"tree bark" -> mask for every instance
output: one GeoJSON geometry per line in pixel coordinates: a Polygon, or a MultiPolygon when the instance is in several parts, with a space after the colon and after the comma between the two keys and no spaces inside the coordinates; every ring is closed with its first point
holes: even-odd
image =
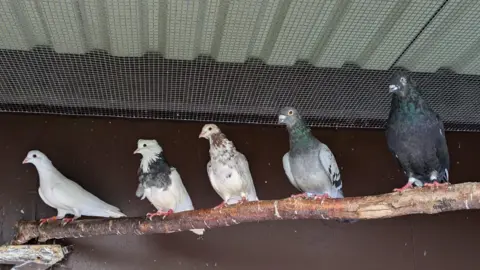
{"type": "Polygon", "coordinates": [[[156,216],[151,222],[143,217],[135,217],[112,219],[99,219],[79,220],[63,226],[57,221],[39,227],[37,221],[19,221],[16,226],[17,234],[13,241],[14,244],[23,244],[36,237],[41,242],[52,239],[87,237],[99,235],[111,235],[167,233],[179,232],[191,229],[210,229],[244,223],[275,220],[310,219],[364,220],[371,219],[382,219],[415,214],[432,214],[451,211],[470,209],[480,209],[480,183],[465,183],[435,188],[428,187],[411,189],[401,193],[397,192],[374,196],[360,197],[350,197],[342,199],[325,199],[320,201],[311,199],[296,198],[251,202],[219,209],[205,209],[176,213],[164,219],[156,216]]]}
{"type": "Polygon", "coordinates": [[[5,246],[0,246],[0,264],[6,264],[15,265],[14,269],[47,269],[56,263],[61,261],[70,250],[59,245],[25,245],[17,246],[7,245],[5,246]]]}

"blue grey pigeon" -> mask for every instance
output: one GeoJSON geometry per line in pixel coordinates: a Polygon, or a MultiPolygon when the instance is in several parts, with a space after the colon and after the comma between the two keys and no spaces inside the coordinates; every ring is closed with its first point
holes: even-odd
{"type": "Polygon", "coordinates": [[[333,198],[343,198],[342,183],[339,169],[334,156],[329,147],[321,142],[311,134],[310,128],[304,122],[302,118],[296,109],[292,107],[284,107],[279,114],[279,123],[286,125],[289,134],[290,142],[290,151],[283,156],[283,166],[286,174],[292,185],[304,193],[292,196],[313,197],[319,199],[328,197],[333,198]]]}
{"type": "Polygon", "coordinates": [[[389,92],[393,93],[392,97],[390,113],[387,123],[386,136],[389,149],[395,156],[399,164],[408,178],[407,184],[401,188],[393,190],[400,191],[416,186],[441,186],[449,184],[449,156],[444,126],[438,114],[433,111],[427,103],[421,96],[418,88],[415,83],[407,73],[403,72],[396,72],[392,77],[389,88],[389,92]]]}

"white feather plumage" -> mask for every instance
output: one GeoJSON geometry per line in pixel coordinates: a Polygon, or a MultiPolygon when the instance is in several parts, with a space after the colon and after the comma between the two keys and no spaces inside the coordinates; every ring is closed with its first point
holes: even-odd
{"type": "Polygon", "coordinates": [[[55,168],[51,162],[44,154],[39,151],[33,150],[27,155],[26,162],[34,164],[38,172],[40,181],[39,194],[44,202],[51,207],[57,209],[57,218],[62,218],[67,214],[72,214],[77,218],[83,216],[110,217],[117,218],[126,216],[118,208],[103,201],[83,188],[78,184],[67,178],[55,168]]]}

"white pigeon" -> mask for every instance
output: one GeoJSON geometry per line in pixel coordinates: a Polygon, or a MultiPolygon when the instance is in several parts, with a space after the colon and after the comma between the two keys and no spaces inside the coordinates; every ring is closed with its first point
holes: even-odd
{"type": "MultiPolygon", "coordinates": [[[[141,154],[142,156],[138,172],[139,178],[139,184],[135,195],[143,200],[146,197],[154,206],[158,211],[155,213],[148,213],[147,216],[150,219],[155,216],[160,216],[164,217],[170,214],[180,212],[194,210],[192,202],[188,193],[176,168],[169,166],[163,154],[163,150],[156,140],[149,140],[139,139],[137,143],[137,148],[133,154],[141,154]]],[[[191,229],[192,232],[198,235],[203,235],[205,229],[191,229]]]]}
{"type": "Polygon", "coordinates": [[[117,218],[126,216],[118,208],[103,201],[83,188],[78,184],[67,178],[60,172],[55,167],[45,154],[37,150],[28,151],[28,153],[22,164],[30,163],[35,165],[39,175],[40,185],[38,191],[41,198],[46,204],[53,208],[57,209],[57,216],[40,220],[41,224],[53,220],[62,219],[63,224],[70,222],[82,216],[110,217],[117,218]],[[63,218],[68,214],[73,214],[74,218],[63,218]]]}
{"type": "Polygon", "coordinates": [[[207,172],[211,183],[214,189],[224,202],[214,208],[221,208],[229,204],[233,204],[238,202],[242,203],[246,201],[257,201],[258,199],[246,157],[241,153],[237,151],[233,143],[229,140],[225,136],[215,124],[207,124],[202,129],[199,138],[209,139],[210,147],[209,151],[211,159],[207,165],[207,172]]]}

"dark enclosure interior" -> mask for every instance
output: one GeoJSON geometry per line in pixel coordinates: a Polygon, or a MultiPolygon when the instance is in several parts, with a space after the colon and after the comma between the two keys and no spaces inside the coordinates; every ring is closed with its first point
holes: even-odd
{"type": "MultiPolygon", "coordinates": [[[[67,260],[54,267],[60,269],[294,269],[299,267],[313,269],[373,269],[384,270],[437,269],[478,269],[480,215],[478,211],[463,211],[432,215],[422,215],[383,220],[363,221],[353,224],[340,224],[333,221],[305,220],[253,223],[209,230],[201,239],[189,232],[144,236],[113,236],[65,240],[74,245],[74,251],[67,260]]],[[[178,169],[196,208],[208,208],[220,203],[220,198],[211,187],[206,172],[206,165],[208,158],[208,142],[197,138],[203,123],[173,122],[154,120],[136,120],[0,114],[0,121],[3,131],[0,135],[1,159],[0,203],[1,243],[11,240],[13,224],[20,219],[37,219],[55,214],[54,210],[45,205],[37,194],[38,176],[34,166],[20,164],[30,149],[39,149],[48,155],[59,170],[102,199],[119,207],[129,216],[140,216],[153,210],[152,205],[135,197],[139,157],[132,154],[138,138],[156,138],[163,147],[168,161],[178,169]]],[[[341,168],[346,196],[360,196],[386,193],[404,184],[405,179],[387,148],[383,130],[353,130],[314,129],[314,134],[332,149],[341,168]]],[[[253,125],[219,125],[224,132],[248,158],[259,199],[275,199],[287,197],[296,192],[285,177],[281,163],[282,156],[288,149],[287,131],[280,127],[253,125]]],[[[479,180],[475,168],[480,147],[478,133],[447,133],[452,162],[451,182],[455,183],[479,180]]]]}
{"type": "MultiPolygon", "coordinates": [[[[424,98],[445,123],[451,160],[450,179],[452,183],[479,181],[476,167],[480,150],[480,133],[461,133],[467,131],[480,131],[480,31],[480,1],[431,0],[427,1],[341,0],[207,0],[2,0],[0,4],[0,116],[0,245],[12,239],[14,224],[21,219],[32,220],[51,216],[56,213],[42,201],[38,194],[38,175],[33,165],[21,165],[28,150],[37,149],[45,153],[60,171],[105,201],[118,207],[129,216],[140,217],[155,209],[150,203],[135,196],[140,157],[133,155],[138,139],[158,139],[171,165],[177,168],[196,208],[210,208],[222,202],[209,182],[206,170],[209,154],[207,141],[197,138],[205,122],[216,123],[248,159],[259,199],[281,199],[298,192],[286,179],[281,158],[288,149],[288,134],[284,127],[262,125],[278,123],[278,110],[285,106],[294,106],[314,130],[314,134],[332,150],[340,167],[346,197],[384,194],[404,185],[406,179],[387,147],[383,129],[390,107],[389,80],[394,70],[408,69],[424,98]]],[[[209,230],[200,238],[190,232],[143,236],[115,236],[61,240],[57,242],[73,245],[73,252],[54,269],[294,269],[299,267],[311,269],[422,270],[478,269],[480,213],[472,210],[430,215],[420,215],[347,224],[320,220],[302,220],[252,223],[209,230]]]]}

